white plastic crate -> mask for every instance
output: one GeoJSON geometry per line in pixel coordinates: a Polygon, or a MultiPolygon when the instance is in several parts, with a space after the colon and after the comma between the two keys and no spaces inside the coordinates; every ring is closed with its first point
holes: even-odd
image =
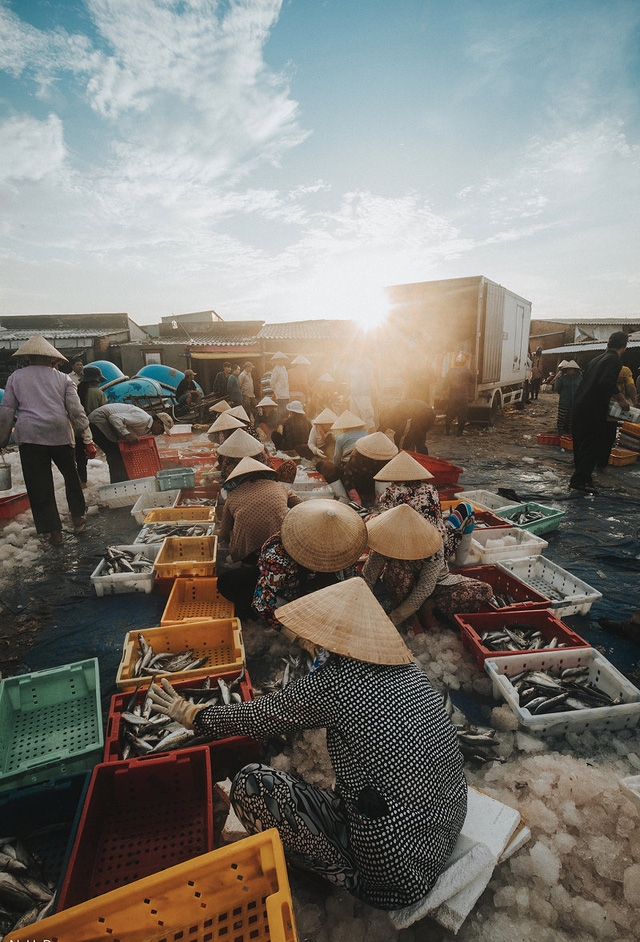
{"type": "Polygon", "coordinates": [[[168,434],[172,437],[179,436],[183,436],[192,434],[192,424],[174,424],[170,430],[168,434]]]}
{"type": "Polygon", "coordinates": [[[485,659],[485,668],[492,682],[494,698],[504,698],[517,717],[521,727],[531,734],[558,736],[587,729],[600,729],[605,728],[613,730],[635,727],[640,717],[640,691],[598,651],[592,648],[583,648],[528,652],[518,655],[485,659]],[[509,678],[526,670],[543,670],[553,674],[563,669],[575,667],[589,667],[589,681],[609,696],[624,701],[618,705],[581,710],[535,715],[519,704],[519,695],[509,678]]]}
{"type": "Polygon", "coordinates": [[[292,487],[293,493],[302,500],[304,501],[316,499],[325,499],[334,500],[336,497],[335,492],[328,486],[323,487],[319,487],[303,489],[298,490],[296,487],[292,487]]]}
{"type": "MultiPolygon", "coordinates": [[[[165,538],[165,535],[158,535],[156,540],[153,539],[154,532],[158,533],[160,529],[166,527],[168,523],[160,524],[149,524],[142,527],[134,540],[134,544],[152,545],[160,547],[165,538]],[[146,535],[151,535],[152,543],[144,543],[146,535]]],[[[204,526],[203,536],[210,536],[214,535],[215,527],[215,522],[208,523],[195,521],[190,521],[185,523],[171,523],[176,528],[176,532],[172,535],[185,537],[189,535],[188,530],[194,526],[204,526]],[[178,528],[182,532],[177,532],[178,528]]]]}
{"type": "Polygon", "coordinates": [[[551,600],[549,606],[555,614],[564,616],[588,613],[593,603],[602,597],[602,593],[597,590],[542,555],[510,560],[502,560],[497,563],[498,567],[517,578],[523,583],[551,600]]]}
{"type": "Polygon", "coordinates": [[[620,785],[630,799],[640,806],[640,775],[626,777],[620,780],[620,785]]]}
{"type": "MultiPolygon", "coordinates": [[[[138,592],[147,594],[152,591],[155,580],[155,570],[148,573],[125,573],[105,574],[106,560],[102,559],[91,577],[97,596],[101,597],[105,595],[116,594],[122,594],[138,592]]],[[[140,553],[147,559],[154,562],[161,548],[161,542],[149,545],[144,544],[132,545],[120,545],[113,547],[120,551],[128,551],[136,554],[140,553]]]]}
{"type": "Polygon", "coordinates": [[[131,513],[138,525],[143,525],[147,512],[152,509],[161,508],[170,508],[174,507],[180,493],[180,489],[168,490],[170,491],[148,493],[142,494],[138,499],[132,508],[131,513]]]}
{"type": "Polygon", "coordinates": [[[156,477],[146,477],[114,484],[105,485],[98,488],[99,503],[106,504],[111,507],[129,506],[134,504],[143,493],[152,493],[158,490],[156,477]]]}
{"type": "Polygon", "coordinates": [[[509,528],[477,529],[473,531],[467,566],[475,563],[484,564],[492,564],[500,560],[514,559],[538,555],[548,546],[548,542],[536,535],[516,527],[509,528]],[[507,538],[515,539],[515,543],[510,542],[506,545],[493,547],[489,545],[492,541],[501,540],[507,538]]]}
{"type": "Polygon", "coordinates": [[[518,502],[509,500],[493,492],[482,489],[477,489],[454,493],[457,499],[471,502],[483,509],[491,511],[501,510],[501,508],[518,506],[518,502]]]}

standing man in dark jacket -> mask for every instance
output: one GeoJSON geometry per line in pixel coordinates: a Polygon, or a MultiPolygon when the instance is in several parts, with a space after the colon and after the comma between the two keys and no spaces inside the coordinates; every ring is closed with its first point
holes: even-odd
{"type": "Polygon", "coordinates": [[[592,474],[600,456],[606,448],[607,418],[610,398],[616,399],[625,410],[631,406],[617,388],[617,381],[622,365],[621,357],[627,346],[627,335],[622,331],[616,331],[609,337],[607,350],[588,365],[573,401],[573,450],[575,470],[569,484],[570,488],[590,494],[596,494],[592,479],[592,474]]]}
{"type": "Polygon", "coordinates": [[[232,370],[232,364],[228,361],[223,363],[223,369],[217,373],[214,382],[213,390],[214,396],[218,399],[225,399],[227,395],[227,390],[228,378],[232,370]]]}

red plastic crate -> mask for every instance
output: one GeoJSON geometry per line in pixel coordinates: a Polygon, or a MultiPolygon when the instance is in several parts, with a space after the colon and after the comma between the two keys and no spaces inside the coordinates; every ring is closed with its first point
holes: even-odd
{"type": "Polygon", "coordinates": [[[537,435],[537,443],[540,444],[554,446],[559,447],[561,442],[561,436],[558,434],[545,433],[541,433],[537,435]]]}
{"type": "MultiPolygon", "coordinates": [[[[508,627],[522,623],[533,626],[540,630],[544,639],[550,641],[555,635],[560,643],[565,643],[568,648],[590,648],[589,644],[574,632],[563,622],[549,610],[515,611],[507,612],[501,610],[492,614],[484,613],[456,614],[454,617],[460,628],[463,643],[475,658],[480,671],[484,669],[484,662],[487,658],[526,654],[534,652],[504,650],[500,651],[489,650],[481,643],[480,638],[485,631],[497,630],[506,624],[508,627]]],[[[541,653],[545,649],[540,649],[534,653],[541,653]]]]}
{"type": "Polygon", "coordinates": [[[573,436],[561,436],[560,440],[560,444],[563,449],[568,450],[573,450],[573,436]]]}
{"type": "Polygon", "coordinates": [[[217,462],[217,455],[214,453],[210,453],[206,455],[189,454],[188,456],[184,455],[180,455],[180,466],[192,468],[195,470],[202,469],[212,469],[217,462]]]}
{"type": "Polygon", "coordinates": [[[58,912],[212,850],[213,846],[212,778],[210,753],[206,745],[173,753],[99,765],[94,769],[57,907],[58,912]]]}
{"type": "Polygon", "coordinates": [[[499,614],[503,612],[525,611],[535,609],[539,610],[549,608],[552,601],[547,597],[539,593],[512,575],[493,565],[485,565],[454,570],[452,572],[490,584],[494,590],[494,594],[501,594],[507,593],[514,599],[515,605],[497,609],[490,605],[480,611],[499,614]]]}
{"type": "MultiPolygon", "coordinates": [[[[212,765],[215,769],[217,780],[224,777],[221,766],[235,773],[240,766],[256,759],[262,752],[261,743],[247,736],[233,736],[207,743],[205,747],[210,750],[212,765]]],[[[131,700],[131,692],[115,694],[111,699],[105,732],[105,740],[104,763],[112,763],[122,761],[120,739],[121,715],[131,700]]],[[[250,702],[254,700],[254,694],[249,674],[245,671],[244,677],[240,682],[240,692],[243,702],[250,702]]],[[[201,687],[202,678],[195,680],[189,680],[171,684],[176,691],[201,687]]],[[[220,675],[227,684],[238,676],[238,671],[220,675]]],[[[147,688],[142,688],[138,692],[136,699],[139,704],[143,702],[147,688]]],[[[212,686],[216,686],[217,678],[212,677],[212,686]]]]}
{"type": "MultiPolygon", "coordinates": [[[[450,484],[448,485],[441,485],[437,486],[438,495],[442,501],[454,500],[456,498],[456,494],[460,489],[460,485],[456,484],[450,484]]],[[[433,483],[432,481],[427,483],[433,483]]]]}
{"type": "Polygon", "coordinates": [[[442,485],[457,484],[459,477],[465,470],[443,459],[417,453],[408,452],[411,456],[430,472],[433,476],[433,480],[429,482],[438,488],[442,485]]]}
{"type": "Polygon", "coordinates": [[[162,470],[172,469],[180,467],[180,458],[178,453],[162,452],[160,455],[160,462],[162,470]]]}
{"type": "Polygon", "coordinates": [[[21,493],[16,495],[0,498],[0,519],[10,519],[26,511],[31,507],[27,493],[21,493]]]}
{"type": "Polygon", "coordinates": [[[118,445],[130,480],[140,478],[154,476],[161,468],[159,452],[153,435],[141,437],[137,442],[118,441],[118,445]]]}
{"type": "Polygon", "coordinates": [[[220,493],[220,483],[213,483],[209,485],[198,487],[181,489],[177,500],[175,506],[180,506],[186,501],[191,498],[208,499],[212,506],[216,504],[220,493]]]}

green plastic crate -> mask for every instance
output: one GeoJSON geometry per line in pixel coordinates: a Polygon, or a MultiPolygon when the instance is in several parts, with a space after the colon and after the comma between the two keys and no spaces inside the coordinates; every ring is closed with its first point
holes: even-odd
{"type": "Polygon", "coordinates": [[[558,528],[565,511],[539,504],[535,502],[529,502],[513,506],[505,507],[500,510],[500,516],[508,520],[512,520],[514,516],[520,512],[529,511],[534,511],[544,513],[544,518],[525,524],[513,524],[520,528],[537,535],[550,532],[558,528]]]}
{"type": "Polygon", "coordinates": [[[167,469],[156,472],[156,478],[159,490],[164,491],[175,489],[190,488],[195,486],[195,471],[191,468],[186,468],[167,469]]]}
{"type": "Polygon", "coordinates": [[[104,743],[100,699],[100,689],[97,658],[93,658],[59,667],[5,679],[0,684],[0,791],[37,784],[55,778],[91,769],[101,760],[104,743]]]}

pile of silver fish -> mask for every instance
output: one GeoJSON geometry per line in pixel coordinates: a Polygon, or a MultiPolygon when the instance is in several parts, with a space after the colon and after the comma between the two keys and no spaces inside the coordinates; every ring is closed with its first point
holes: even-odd
{"type": "Polygon", "coordinates": [[[546,515],[539,511],[529,510],[531,511],[521,511],[509,517],[510,521],[518,526],[522,526],[544,519],[546,515]]]}
{"type": "Polygon", "coordinates": [[[179,507],[209,507],[214,508],[217,504],[208,497],[195,497],[191,498],[185,498],[180,501],[179,507]]]}
{"type": "Polygon", "coordinates": [[[115,547],[107,547],[105,552],[104,561],[104,565],[101,570],[100,575],[127,574],[140,574],[153,572],[154,562],[146,558],[142,552],[135,553],[131,551],[122,550],[115,547]]]}
{"type": "Polygon", "coordinates": [[[136,539],[137,543],[151,544],[163,542],[166,537],[202,537],[212,535],[214,531],[214,523],[204,523],[202,524],[149,524],[143,527],[136,539]]]}
{"type": "Polygon", "coordinates": [[[197,658],[192,648],[178,653],[168,652],[155,653],[151,645],[147,643],[142,633],[138,634],[139,655],[133,668],[131,677],[153,676],[151,675],[179,672],[200,667],[208,663],[208,656],[197,658]]]}
{"type": "Polygon", "coordinates": [[[589,669],[585,667],[565,668],[555,675],[548,671],[534,670],[522,672],[508,678],[519,695],[520,705],[534,715],[607,707],[621,704],[623,700],[613,699],[589,681],[589,669]]]}
{"type": "Polygon", "coordinates": [[[262,683],[261,687],[258,691],[255,687],[254,692],[259,695],[285,689],[291,682],[307,675],[313,667],[314,659],[311,654],[305,651],[301,651],[301,653],[295,656],[290,654],[285,658],[280,658],[285,668],[274,679],[269,682],[262,683]]]}
{"type": "MultiPolygon", "coordinates": [[[[153,706],[149,693],[151,688],[151,683],[140,703],[137,691],[132,696],[121,716],[120,736],[121,758],[139,757],[151,753],[157,754],[199,744],[210,741],[210,736],[201,736],[193,730],[188,730],[168,716],[160,713],[152,714],[153,706]]],[[[223,678],[205,678],[200,688],[183,689],[179,693],[192,704],[206,703],[213,706],[220,706],[243,702],[240,692],[240,683],[244,676],[244,667],[239,676],[229,683],[225,682],[223,678]]]]}
{"type": "Polygon", "coordinates": [[[553,636],[550,640],[545,640],[540,630],[533,626],[522,623],[513,623],[509,626],[505,625],[500,629],[483,633],[480,637],[481,642],[484,647],[492,651],[527,651],[545,649],[560,649],[566,647],[566,642],[560,642],[557,636],[553,636]]]}
{"type": "MultiPolygon", "coordinates": [[[[54,886],[46,881],[43,874],[41,862],[29,852],[22,841],[16,837],[0,838],[0,942],[5,938],[15,938],[14,934],[22,928],[40,920],[52,913],[54,904],[54,886]]],[[[52,826],[68,831],[69,824],[52,826]]],[[[39,832],[34,832],[28,837],[35,837],[39,832]]],[[[48,831],[52,828],[42,829],[48,831]]]]}
{"type": "Polygon", "coordinates": [[[489,604],[498,609],[514,605],[515,601],[509,593],[506,592],[501,595],[495,595],[489,600],[489,604]]]}
{"type": "Polygon", "coordinates": [[[457,734],[459,748],[465,759],[484,764],[493,761],[504,762],[504,759],[495,754],[495,750],[498,745],[495,729],[486,727],[478,727],[467,722],[465,716],[455,709],[448,691],[444,697],[444,708],[457,734]]]}

